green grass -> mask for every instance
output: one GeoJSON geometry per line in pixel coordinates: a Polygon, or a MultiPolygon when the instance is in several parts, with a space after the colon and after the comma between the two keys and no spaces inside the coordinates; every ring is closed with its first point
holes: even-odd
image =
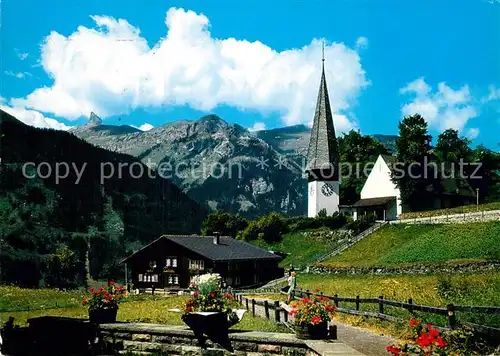
{"type": "Polygon", "coordinates": [[[496,210],[500,210],[500,202],[494,202],[492,203],[482,204],[478,206],[476,205],[469,205],[446,209],[441,209],[428,211],[404,213],[400,215],[400,219],[407,219],[429,217],[447,215],[458,214],[470,212],[485,211],[496,210]]]}
{"type": "Polygon", "coordinates": [[[282,241],[275,243],[267,243],[261,240],[252,241],[252,243],[270,250],[290,253],[280,264],[281,267],[288,268],[291,264],[295,267],[302,267],[308,265],[327,252],[334,249],[339,246],[339,242],[336,240],[332,240],[316,236],[317,234],[332,231],[324,228],[319,229],[290,233],[283,235],[282,241]],[[305,233],[310,233],[310,235],[306,235],[305,233]]]}
{"type": "MultiPolygon", "coordinates": [[[[43,316],[61,316],[79,318],[88,318],[88,309],[82,306],[81,302],[85,296],[82,291],[63,292],[49,289],[26,289],[15,287],[0,287],[0,304],[9,307],[8,311],[0,311],[0,325],[4,324],[10,316],[15,317],[15,325],[25,325],[28,318],[43,316]],[[48,305],[54,305],[57,299],[59,307],[47,309],[48,305]],[[8,294],[1,293],[8,291],[8,294]],[[23,312],[22,307],[26,308],[23,312]]],[[[129,296],[119,306],[117,319],[120,321],[154,323],[177,325],[183,325],[179,313],[167,311],[173,308],[181,308],[187,296],[152,296],[144,294],[137,296],[129,296]]],[[[285,331],[282,327],[262,318],[254,317],[246,313],[241,322],[233,327],[234,330],[256,330],[281,332],[285,331]]]]}
{"type": "MultiPolygon", "coordinates": [[[[362,298],[376,298],[381,295],[386,299],[398,301],[406,301],[410,298],[417,304],[444,307],[449,304],[472,306],[500,306],[500,272],[494,271],[478,274],[436,275],[403,275],[383,276],[371,275],[331,276],[327,277],[316,275],[299,275],[298,282],[298,288],[313,290],[319,288],[323,293],[331,295],[336,294],[342,297],[354,297],[358,295],[362,298]]],[[[457,312],[457,321],[462,322],[471,322],[499,327],[500,319],[499,315],[492,315],[462,312],[457,312]]],[[[446,317],[427,313],[417,313],[417,315],[427,321],[437,325],[446,326],[446,317]]],[[[400,308],[385,306],[384,313],[405,319],[410,318],[410,312],[400,308]]],[[[378,306],[374,304],[362,304],[361,310],[370,311],[377,311],[378,306]]],[[[340,307],[355,309],[354,303],[340,303],[340,307]]]]}
{"type": "Polygon", "coordinates": [[[474,261],[500,260],[500,222],[477,223],[438,225],[392,225],[382,228],[342,253],[327,260],[323,264],[335,267],[349,267],[392,266],[416,264],[427,264],[474,261]]]}
{"type": "Polygon", "coordinates": [[[85,290],[62,291],[57,289],[29,289],[12,286],[0,286],[0,312],[44,309],[63,308],[69,308],[81,306],[81,303],[85,295],[85,290]]]}

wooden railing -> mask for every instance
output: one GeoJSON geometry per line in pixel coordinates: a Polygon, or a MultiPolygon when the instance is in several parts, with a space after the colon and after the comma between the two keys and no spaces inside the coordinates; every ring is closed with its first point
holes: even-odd
{"type": "MultiPolygon", "coordinates": [[[[500,307],[492,306],[465,306],[449,304],[445,307],[439,307],[423,305],[413,303],[411,298],[406,302],[387,300],[381,295],[377,298],[343,297],[339,297],[337,294],[333,295],[328,295],[321,293],[314,293],[304,289],[295,289],[295,298],[318,296],[326,297],[333,301],[336,307],[338,312],[356,315],[375,317],[391,321],[404,321],[403,319],[387,314],[384,307],[389,306],[404,309],[411,313],[416,311],[444,316],[447,318],[447,327],[452,329],[458,326],[456,312],[465,312],[486,314],[493,315],[500,315],[500,307]],[[373,304],[378,305],[378,311],[361,311],[360,304],[373,304]],[[341,307],[341,302],[355,303],[355,309],[345,308],[341,307]]],[[[469,323],[462,323],[472,325],[496,334],[500,336],[500,328],[484,325],[469,323]]]]}

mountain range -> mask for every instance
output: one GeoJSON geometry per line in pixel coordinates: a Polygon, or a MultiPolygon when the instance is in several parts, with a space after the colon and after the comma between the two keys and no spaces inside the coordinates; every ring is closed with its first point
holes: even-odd
{"type": "MultiPolygon", "coordinates": [[[[96,147],[68,132],[36,128],[24,124],[12,116],[0,110],[0,143],[2,158],[0,165],[0,281],[29,286],[38,286],[42,280],[47,285],[80,285],[84,279],[83,261],[89,260],[91,277],[104,278],[123,274],[123,266],[118,262],[129,253],[165,233],[178,234],[199,233],[207,212],[169,180],[155,175],[135,157],[96,147]],[[65,282],[61,283],[62,271],[67,274],[65,282]]],[[[121,128],[108,127],[114,133],[121,128]]]]}
{"type": "MultiPolygon", "coordinates": [[[[273,211],[277,211],[290,216],[306,214],[307,206],[307,183],[303,173],[310,133],[310,128],[304,125],[298,125],[262,131],[251,132],[237,124],[231,124],[215,115],[208,115],[194,121],[177,121],[145,131],[129,126],[104,125],[96,115],[92,114],[89,122],[85,125],[72,129],[72,133],[90,143],[109,150],[134,156],[147,165],[165,174],[190,197],[207,209],[220,209],[251,218],[273,211]]],[[[390,148],[394,146],[395,136],[376,135],[378,139],[390,148]]]]}

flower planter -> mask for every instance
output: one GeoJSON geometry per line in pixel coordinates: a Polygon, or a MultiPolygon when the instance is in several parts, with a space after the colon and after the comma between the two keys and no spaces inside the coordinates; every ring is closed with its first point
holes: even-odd
{"type": "Polygon", "coordinates": [[[322,322],[316,325],[308,324],[297,324],[293,327],[297,338],[302,339],[326,339],[328,336],[328,327],[327,322],[322,322]]]}
{"type": "Polygon", "coordinates": [[[117,317],[117,313],[118,307],[114,307],[116,308],[103,308],[89,309],[89,318],[90,322],[97,324],[112,323],[116,322],[117,317]]]}

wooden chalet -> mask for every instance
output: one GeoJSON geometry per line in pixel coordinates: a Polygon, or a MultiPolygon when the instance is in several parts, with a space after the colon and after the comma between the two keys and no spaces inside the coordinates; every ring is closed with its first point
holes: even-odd
{"type": "Polygon", "coordinates": [[[284,270],[278,267],[281,257],[266,250],[245,242],[227,236],[169,235],[164,235],[134,253],[122,261],[131,272],[131,281],[135,289],[182,289],[188,287],[193,276],[206,273],[219,273],[228,287],[237,288],[264,284],[269,281],[283,276],[284,270]]]}

